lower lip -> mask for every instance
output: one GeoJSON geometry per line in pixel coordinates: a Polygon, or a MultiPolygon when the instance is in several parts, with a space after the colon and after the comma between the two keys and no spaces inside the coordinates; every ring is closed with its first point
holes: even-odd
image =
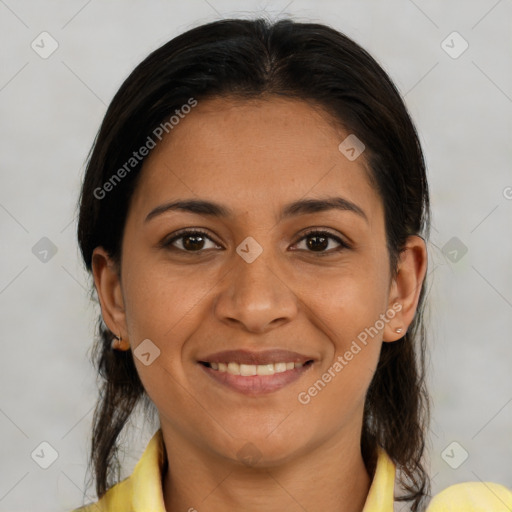
{"type": "Polygon", "coordinates": [[[248,395],[256,396],[271,393],[279,390],[299,379],[303,373],[307,371],[312,365],[312,363],[290,370],[272,375],[264,376],[254,375],[256,376],[246,376],[234,375],[227,372],[222,372],[218,371],[199,363],[202,369],[212,378],[218,382],[238,392],[248,395]]]}

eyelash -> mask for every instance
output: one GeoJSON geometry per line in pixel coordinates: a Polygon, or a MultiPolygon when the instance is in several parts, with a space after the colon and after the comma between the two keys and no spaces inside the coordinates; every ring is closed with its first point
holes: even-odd
{"type": "MultiPolygon", "coordinates": [[[[162,248],[172,249],[191,254],[200,254],[205,251],[203,249],[196,251],[189,251],[175,247],[172,244],[177,240],[191,236],[195,236],[200,235],[208,239],[219,246],[209,235],[208,233],[199,229],[195,229],[193,230],[186,230],[177,232],[171,239],[165,239],[161,244],[162,248]]],[[[326,237],[336,241],[341,246],[333,250],[316,252],[305,250],[308,252],[321,256],[337,253],[345,249],[350,249],[350,246],[339,237],[334,235],[328,231],[315,229],[313,229],[303,234],[301,238],[293,245],[295,245],[313,235],[326,237]]]]}

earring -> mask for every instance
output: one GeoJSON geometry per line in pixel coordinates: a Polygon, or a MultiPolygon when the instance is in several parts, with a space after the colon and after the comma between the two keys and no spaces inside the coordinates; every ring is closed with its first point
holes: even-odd
{"type": "Polygon", "coordinates": [[[114,339],[112,340],[111,347],[114,351],[115,350],[125,351],[129,349],[129,345],[128,341],[123,341],[122,337],[114,334],[114,339]]]}
{"type": "Polygon", "coordinates": [[[403,331],[403,328],[397,328],[396,327],[395,332],[400,333],[403,331]]]}

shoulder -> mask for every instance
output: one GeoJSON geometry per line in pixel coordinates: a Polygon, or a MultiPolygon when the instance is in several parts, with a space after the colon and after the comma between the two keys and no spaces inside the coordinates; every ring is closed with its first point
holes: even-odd
{"type": "Polygon", "coordinates": [[[512,491],[502,485],[490,482],[466,482],[453,485],[445,489],[434,497],[427,508],[427,512],[453,512],[457,511],[472,512],[510,512],[512,509],[512,491]]]}
{"type": "Polygon", "coordinates": [[[98,501],[74,510],[71,512],[118,512],[132,510],[150,510],[154,512],[165,512],[162,488],[162,470],[166,460],[161,428],[152,437],[130,476],[110,487],[107,491],[98,501]]]}

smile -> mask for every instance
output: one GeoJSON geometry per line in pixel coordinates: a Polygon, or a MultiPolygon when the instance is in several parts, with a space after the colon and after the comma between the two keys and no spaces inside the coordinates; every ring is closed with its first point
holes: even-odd
{"type": "Polygon", "coordinates": [[[198,360],[199,366],[208,377],[225,388],[250,396],[256,396],[275,392],[298,380],[301,376],[313,366],[316,358],[286,350],[275,349],[262,352],[255,352],[244,350],[230,350],[208,355],[198,360]]]}
{"type": "Polygon", "coordinates": [[[281,362],[257,365],[245,364],[240,364],[236,362],[222,363],[218,363],[214,362],[210,363],[204,363],[214,370],[220,372],[247,377],[259,375],[260,376],[268,376],[292,370],[295,368],[301,368],[304,363],[296,363],[292,361],[290,362],[281,362]]]}

